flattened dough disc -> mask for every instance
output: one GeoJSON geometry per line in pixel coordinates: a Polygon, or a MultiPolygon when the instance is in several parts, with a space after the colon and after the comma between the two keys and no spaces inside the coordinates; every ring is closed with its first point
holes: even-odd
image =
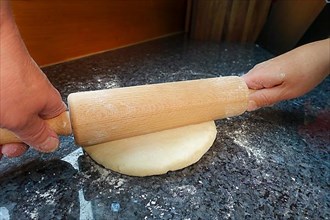
{"type": "Polygon", "coordinates": [[[214,121],[204,123],[186,126],[154,133],[118,140],[92,146],[84,147],[85,151],[90,155],[93,160],[107,168],[123,174],[134,176],[144,176],[157,175],[184,168],[198,161],[208,150],[212,145],[216,137],[216,127],[214,121]]]}

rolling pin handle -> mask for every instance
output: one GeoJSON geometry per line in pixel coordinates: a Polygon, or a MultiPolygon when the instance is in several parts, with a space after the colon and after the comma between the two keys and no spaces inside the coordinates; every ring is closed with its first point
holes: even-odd
{"type": "MultiPolygon", "coordinates": [[[[46,120],[47,123],[50,127],[52,129],[59,135],[69,136],[72,132],[69,114],[69,112],[67,111],[54,118],[46,120]]],[[[0,128],[0,145],[11,143],[21,143],[22,141],[17,137],[16,137],[14,133],[6,129],[2,128],[0,128]]]]}

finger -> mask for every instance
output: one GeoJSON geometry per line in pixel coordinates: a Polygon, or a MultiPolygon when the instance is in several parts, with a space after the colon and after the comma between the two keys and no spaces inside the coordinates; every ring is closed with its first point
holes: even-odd
{"type": "Polygon", "coordinates": [[[52,130],[49,127],[46,122],[42,119],[36,116],[36,117],[31,118],[26,126],[18,131],[15,131],[16,135],[25,143],[29,145],[39,151],[44,152],[52,152],[56,150],[58,148],[59,142],[57,134],[52,130]]]}
{"type": "Polygon", "coordinates": [[[20,143],[15,143],[13,144],[6,144],[2,146],[1,151],[2,154],[9,158],[16,157],[18,157],[22,155],[27,151],[28,147],[26,144],[20,143]]]}
{"type": "Polygon", "coordinates": [[[46,119],[53,118],[59,115],[67,109],[67,107],[63,101],[58,91],[52,86],[51,86],[53,91],[50,92],[50,94],[47,99],[47,102],[42,110],[39,114],[40,117],[44,119],[46,119]]]}
{"type": "Polygon", "coordinates": [[[247,111],[253,111],[259,109],[259,108],[272,105],[280,101],[284,100],[283,93],[284,95],[284,89],[281,87],[283,86],[278,86],[271,88],[267,89],[267,88],[259,90],[251,94],[250,93],[249,100],[247,111]]]}
{"type": "Polygon", "coordinates": [[[249,88],[257,90],[257,89],[270,88],[280,85],[284,82],[286,76],[287,75],[278,68],[274,68],[270,65],[266,64],[262,63],[264,64],[259,64],[262,66],[257,66],[249,71],[248,73],[242,76],[242,77],[246,83],[249,88]]]}

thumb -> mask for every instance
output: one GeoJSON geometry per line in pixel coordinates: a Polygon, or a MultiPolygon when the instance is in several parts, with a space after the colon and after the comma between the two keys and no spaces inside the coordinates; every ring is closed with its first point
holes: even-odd
{"type": "Polygon", "coordinates": [[[30,119],[26,125],[24,127],[17,131],[15,131],[16,135],[25,143],[29,145],[35,149],[42,152],[51,152],[55,151],[58,147],[59,143],[59,140],[57,134],[51,129],[49,127],[45,121],[38,116],[34,116],[34,117],[30,119]]]}
{"type": "Polygon", "coordinates": [[[276,87],[257,90],[249,95],[249,101],[247,111],[253,111],[259,109],[259,108],[272,105],[278,102],[283,100],[282,96],[283,92],[283,88],[280,87],[282,86],[276,86],[276,87]]]}

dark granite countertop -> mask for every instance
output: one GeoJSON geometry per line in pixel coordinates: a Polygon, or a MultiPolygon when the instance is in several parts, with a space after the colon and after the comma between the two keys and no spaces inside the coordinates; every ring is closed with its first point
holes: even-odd
{"type": "MultiPolygon", "coordinates": [[[[74,144],[73,137],[61,137],[61,147],[56,153],[44,154],[32,150],[18,159],[2,159],[0,165],[0,219],[241,219],[330,219],[330,137],[329,133],[330,77],[309,94],[298,99],[282,102],[272,107],[264,108],[252,113],[246,113],[240,116],[217,121],[218,136],[215,143],[199,162],[185,169],[159,176],[147,177],[130,177],[109,171],[97,165],[74,144]]],[[[258,63],[273,56],[256,45],[218,44],[184,40],[184,36],[174,36],[100,54],[48,67],[43,69],[51,81],[60,91],[65,101],[68,94],[73,92],[118,87],[183,80],[232,75],[242,75],[258,63]]]]}

